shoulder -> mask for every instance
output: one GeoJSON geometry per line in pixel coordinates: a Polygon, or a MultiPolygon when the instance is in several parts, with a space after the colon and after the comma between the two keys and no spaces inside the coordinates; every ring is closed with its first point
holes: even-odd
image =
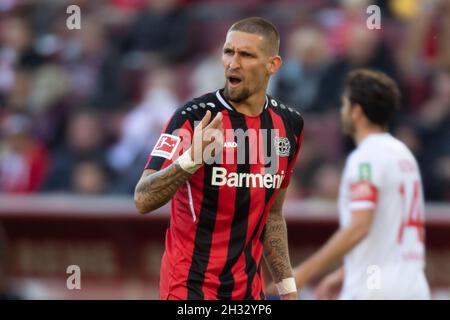
{"type": "Polygon", "coordinates": [[[346,166],[350,168],[356,166],[362,161],[364,161],[364,156],[362,156],[361,151],[362,150],[356,149],[349,154],[346,160],[346,166]]]}
{"type": "Polygon", "coordinates": [[[367,166],[379,173],[383,171],[385,167],[389,167],[390,159],[390,155],[387,151],[370,144],[366,144],[354,150],[349,156],[347,161],[350,168],[359,168],[367,166]]]}
{"type": "Polygon", "coordinates": [[[178,122],[182,122],[189,121],[193,125],[195,121],[200,121],[204,116],[209,109],[213,116],[220,111],[219,102],[214,91],[206,94],[199,97],[193,98],[177,108],[174,113],[172,118],[178,122]]]}
{"type": "Polygon", "coordinates": [[[287,129],[292,130],[298,137],[303,131],[304,123],[304,119],[302,115],[296,107],[288,105],[284,103],[278,99],[267,94],[268,102],[268,107],[281,117],[287,129]]]}

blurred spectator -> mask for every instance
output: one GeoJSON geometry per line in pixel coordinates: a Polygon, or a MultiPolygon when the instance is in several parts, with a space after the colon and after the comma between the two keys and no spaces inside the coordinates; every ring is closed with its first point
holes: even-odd
{"type": "Polygon", "coordinates": [[[222,45],[216,49],[209,55],[200,60],[194,69],[191,76],[192,90],[192,96],[197,97],[204,94],[206,92],[210,92],[216,90],[224,86],[224,72],[223,67],[221,62],[222,50],[222,45]]]}
{"type": "Polygon", "coordinates": [[[340,101],[345,77],[351,69],[360,68],[370,68],[380,70],[387,73],[391,76],[395,77],[395,67],[391,55],[380,37],[381,34],[375,30],[366,29],[365,21],[363,25],[353,25],[348,32],[347,42],[344,55],[335,60],[326,71],[321,83],[320,90],[320,98],[317,103],[324,109],[337,111],[340,105],[340,101]]]}
{"type": "Polygon", "coordinates": [[[350,43],[349,41],[352,37],[354,28],[366,29],[366,25],[367,15],[366,11],[371,2],[370,0],[338,0],[337,2],[340,6],[326,8],[318,13],[318,19],[320,24],[325,27],[330,50],[334,56],[339,56],[346,55],[350,43]]]}
{"type": "Polygon", "coordinates": [[[24,115],[15,114],[6,116],[3,120],[1,128],[2,134],[5,138],[4,143],[0,151],[0,191],[7,193],[26,193],[38,191],[42,185],[47,175],[49,163],[48,152],[44,146],[39,141],[33,137],[31,119],[24,115]]]}
{"type": "Polygon", "coordinates": [[[85,195],[100,195],[106,193],[108,189],[108,176],[107,169],[104,164],[98,161],[82,161],[76,164],[72,170],[71,185],[71,191],[76,194],[85,195]]]}
{"type": "Polygon", "coordinates": [[[65,71],[57,64],[45,64],[35,70],[31,85],[29,96],[29,103],[31,113],[41,113],[45,112],[65,97],[69,90],[67,75],[65,71]]]}
{"type": "Polygon", "coordinates": [[[122,87],[120,83],[120,79],[119,58],[116,54],[115,50],[106,42],[106,37],[104,27],[100,22],[91,18],[84,18],[83,23],[82,32],[75,33],[76,36],[69,40],[67,44],[71,50],[66,50],[63,58],[63,62],[67,70],[72,91],[71,95],[72,103],[88,105],[98,108],[110,110],[121,107],[122,97],[122,87]]]}
{"type": "Polygon", "coordinates": [[[65,143],[58,148],[54,154],[54,159],[50,169],[51,170],[49,178],[46,184],[45,191],[63,191],[67,192],[71,190],[72,183],[71,179],[78,164],[87,161],[95,161],[104,162],[105,152],[103,141],[103,131],[99,115],[91,111],[81,111],[71,116],[66,133],[65,143]]]}
{"type": "Polygon", "coordinates": [[[424,183],[427,200],[443,201],[449,199],[449,157],[448,68],[450,64],[450,0],[373,1],[361,0],[284,1],[272,6],[266,1],[233,1],[233,5],[221,0],[211,2],[183,0],[110,0],[104,1],[70,0],[20,1],[0,1],[0,118],[8,119],[19,112],[33,125],[22,138],[6,133],[0,136],[0,154],[2,170],[2,192],[8,192],[3,185],[15,190],[40,191],[39,183],[34,182],[35,187],[25,187],[28,167],[35,165],[41,168],[31,180],[45,180],[45,190],[87,194],[118,193],[132,193],[146,157],[171,113],[179,103],[179,98],[187,99],[223,86],[223,70],[220,59],[223,43],[217,44],[217,35],[224,35],[230,22],[247,14],[272,16],[281,33],[283,67],[270,83],[269,92],[305,113],[305,135],[304,144],[289,196],[321,198],[332,198],[333,165],[338,164],[353,145],[342,140],[338,126],[341,91],[344,77],[352,68],[365,67],[383,70],[399,81],[404,99],[402,113],[397,119],[393,132],[413,150],[424,173],[424,183]],[[80,31],[66,29],[66,7],[70,4],[81,6],[82,23],[80,31]],[[381,30],[370,30],[366,28],[367,7],[373,3],[382,9],[381,30]],[[50,162],[51,176],[46,179],[45,166],[50,162]],[[95,112],[79,111],[82,106],[90,106],[95,112]]]}
{"type": "Polygon", "coordinates": [[[33,40],[33,33],[28,22],[21,18],[11,17],[12,18],[2,19],[0,27],[1,33],[1,39],[3,50],[9,50],[15,61],[19,66],[31,68],[37,66],[41,61],[40,57],[35,50],[33,40]]]}
{"type": "MultiPolygon", "coordinates": [[[[41,62],[40,58],[32,46],[32,34],[30,28],[24,20],[17,18],[8,18],[0,20],[0,104],[7,103],[8,94],[12,91],[16,82],[23,84],[24,77],[18,78],[17,73],[18,69],[24,72],[36,66],[41,62]]],[[[23,108],[24,103],[18,103],[17,105],[23,108]]]]}
{"type": "Polygon", "coordinates": [[[134,51],[145,53],[153,60],[158,61],[180,61],[180,59],[185,58],[188,53],[189,45],[188,41],[189,37],[188,33],[189,29],[188,18],[183,7],[179,4],[179,0],[148,0],[147,8],[141,12],[131,26],[129,34],[124,43],[124,48],[127,52],[134,51]]]}
{"type": "Polygon", "coordinates": [[[141,165],[142,159],[147,157],[150,149],[156,142],[164,126],[180,102],[174,92],[175,79],[173,74],[170,69],[162,68],[158,68],[148,73],[145,86],[143,101],[127,114],[123,122],[121,130],[121,136],[119,142],[111,148],[108,157],[108,161],[113,169],[118,172],[119,176],[124,179],[114,185],[123,192],[133,192],[136,180],[141,173],[140,170],[136,170],[136,165],[141,165]]]}
{"type": "Polygon", "coordinates": [[[325,37],[319,29],[313,28],[301,28],[293,32],[289,39],[289,48],[281,69],[273,78],[270,83],[271,89],[271,93],[300,111],[309,112],[317,112],[322,110],[323,105],[317,104],[317,100],[320,95],[320,83],[326,69],[328,61],[328,55],[325,37]]]}
{"type": "Polygon", "coordinates": [[[109,2],[108,13],[106,19],[108,19],[110,23],[119,24],[124,23],[134,16],[139,11],[145,9],[146,4],[146,0],[111,0],[107,2],[109,2]]]}
{"type": "Polygon", "coordinates": [[[424,72],[424,68],[429,67],[441,67],[450,65],[450,2],[446,0],[434,0],[432,1],[422,1],[418,2],[417,9],[411,14],[411,18],[406,21],[405,36],[405,40],[399,51],[398,65],[403,73],[408,76],[416,75],[424,72]]]}
{"type": "Polygon", "coordinates": [[[14,82],[12,87],[9,91],[9,95],[5,96],[5,102],[4,106],[7,111],[11,112],[24,113],[28,112],[28,101],[30,90],[30,86],[32,77],[32,73],[26,70],[17,68],[14,75],[14,82]]]}
{"type": "Polygon", "coordinates": [[[32,76],[29,80],[28,87],[27,104],[29,113],[32,114],[35,121],[36,134],[51,147],[60,142],[63,138],[61,134],[67,117],[71,107],[70,99],[72,99],[68,75],[61,65],[54,63],[47,63],[39,67],[34,71],[32,76]]]}
{"type": "Polygon", "coordinates": [[[316,198],[335,202],[336,200],[337,202],[340,181],[341,173],[341,168],[336,165],[332,163],[324,163],[319,167],[314,176],[312,188],[313,188],[312,195],[316,198]]]}
{"type": "Polygon", "coordinates": [[[417,128],[415,127],[413,123],[406,121],[402,121],[402,123],[397,125],[397,126],[394,130],[394,135],[408,147],[420,163],[423,155],[423,147],[422,142],[417,128]]]}
{"type": "Polygon", "coordinates": [[[400,39],[400,44],[396,46],[395,57],[402,81],[405,87],[405,101],[409,109],[414,112],[422,106],[428,95],[428,84],[429,76],[433,69],[444,68],[450,66],[450,1],[434,0],[432,1],[412,1],[417,3],[414,4],[404,22],[403,33],[400,39]]]}
{"type": "Polygon", "coordinates": [[[419,116],[419,127],[421,134],[422,141],[424,141],[424,152],[422,165],[424,172],[424,182],[427,196],[427,200],[449,200],[449,176],[450,176],[448,163],[450,158],[450,69],[443,71],[437,72],[433,84],[433,95],[428,102],[426,102],[419,116]]]}
{"type": "Polygon", "coordinates": [[[311,139],[306,136],[302,143],[302,154],[300,155],[293,174],[295,180],[298,187],[298,194],[302,197],[312,197],[314,190],[314,177],[317,171],[326,160],[317,144],[311,139]]]}

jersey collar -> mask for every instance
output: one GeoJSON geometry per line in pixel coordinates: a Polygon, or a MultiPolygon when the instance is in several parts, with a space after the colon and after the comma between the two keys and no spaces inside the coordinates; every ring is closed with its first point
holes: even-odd
{"type": "MultiPolygon", "coordinates": [[[[233,111],[237,112],[233,106],[229,103],[223,95],[222,91],[224,90],[222,89],[220,89],[216,91],[216,96],[221,104],[227,109],[233,111]]],[[[268,107],[268,98],[266,94],[266,97],[265,102],[263,110],[266,110],[268,107]]]]}

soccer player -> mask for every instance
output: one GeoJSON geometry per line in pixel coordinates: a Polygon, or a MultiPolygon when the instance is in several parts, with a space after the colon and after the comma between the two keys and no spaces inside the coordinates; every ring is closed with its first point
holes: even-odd
{"type": "Polygon", "coordinates": [[[289,258],[286,226],[282,211],[286,191],[302,140],[303,120],[300,114],[266,93],[269,78],[280,68],[282,61],[279,55],[279,33],[271,23],[261,18],[247,18],[233,24],[227,33],[222,56],[225,78],[225,88],[207,94],[188,102],[174,113],[150,155],[142,176],[135,189],[135,205],[141,213],[147,213],[163,205],[172,199],[170,224],[166,233],[165,251],[162,261],[160,277],[160,299],[265,299],[265,289],[261,261],[263,254],[282,299],[298,299],[289,258]]]}
{"type": "Polygon", "coordinates": [[[340,291],[340,299],[429,299],[429,289],[424,273],[424,204],[421,177],[415,158],[405,145],[387,132],[388,123],[399,104],[400,94],[396,83],[383,73],[362,69],[351,72],[348,76],[342,100],[341,118],[344,131],[353,138],[358,147],[348,157],[341,181],[339,199],[340,228],[323,247],[294,270],[297,286],[302,288],[310,280],[344,258],[343,266],[323,279],[316,289],[316,297],[323,299],[336,298],[340,291]]]}

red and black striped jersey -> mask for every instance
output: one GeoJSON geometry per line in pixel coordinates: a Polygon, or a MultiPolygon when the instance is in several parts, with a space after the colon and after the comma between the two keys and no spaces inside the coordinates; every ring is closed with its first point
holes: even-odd
{"type": "Polygon", "coordinates": [[[172,198],[170,223],[166,235],[165,250],[161,268],[160,299],[174,298],[185,299],[261,299],[265,297],[265,292],[261,260],[263,250],[264,228],[268,212],[279,190],[288,186],[293,168],[301,145],[303,128],[303,119],[299,112],[286,106],[268,95],[262,113],[258,116],[247,116],[236,111],[223,95],[221,89],[192,100],[176,111],[168,122],[149,158],[145,168],[159,170],[168,166],[190,146],[194,127],[204,116],[207,110],[211,110],[213,118],[219,111],[223,113],[224,143],[220,161],[200,167],[172,198]]]}

